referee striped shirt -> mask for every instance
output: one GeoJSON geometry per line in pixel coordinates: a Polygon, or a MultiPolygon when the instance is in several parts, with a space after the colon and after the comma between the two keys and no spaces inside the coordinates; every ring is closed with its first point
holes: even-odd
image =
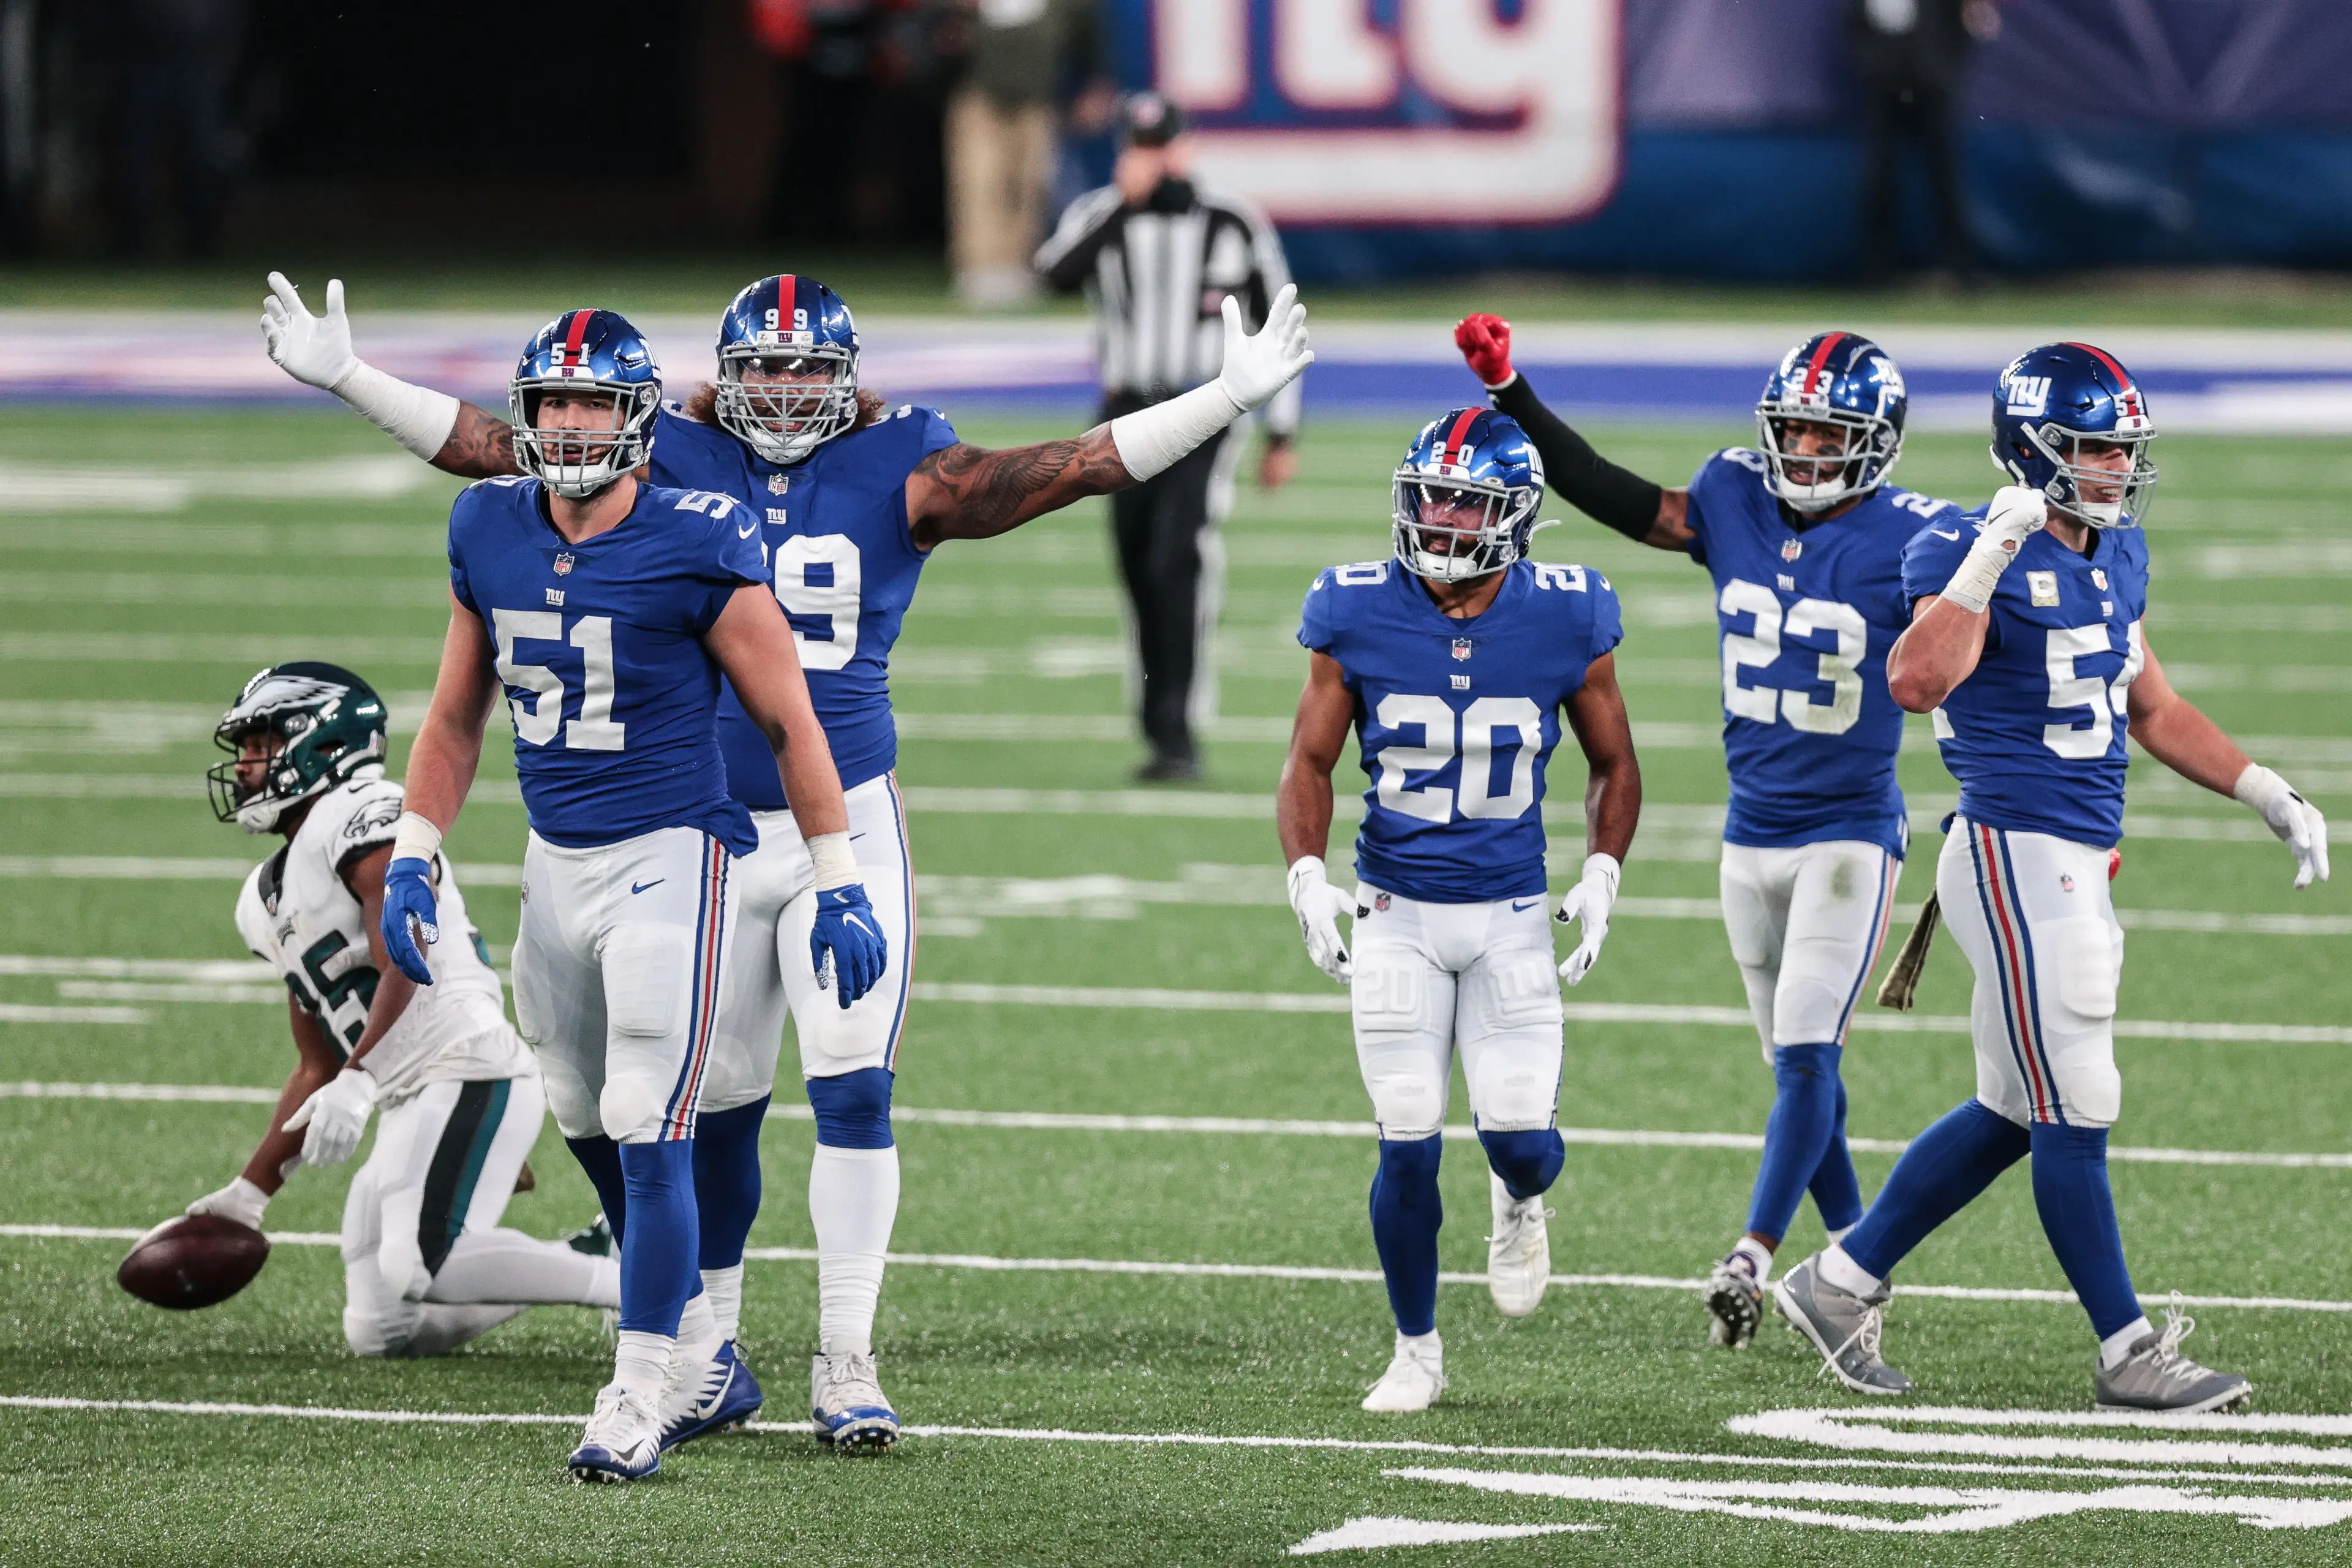
{"type": "MultiPolygon", "coordinates": [[[[1277,235],[1262,213],[1244,201],[1203,192],[1184,210],[1130,209],[1118,187],[1106,185],[1073,202],[1034,258],[1034,267],[1052,287],[1065,293],[1084,287],[1096,310],[1098,361],[1107,400],[1157,402],[1212,380],[1221,368],[1223,351],[1222,300],[1237,295],[1249,330],[1261,328],[1273,296],[1291,280],[1277,235]]],[[[1293,380],[1265,409],[1268,432],[1285,438],[1296,433],[1300,407],[1300,381],[1293,380]]]]}

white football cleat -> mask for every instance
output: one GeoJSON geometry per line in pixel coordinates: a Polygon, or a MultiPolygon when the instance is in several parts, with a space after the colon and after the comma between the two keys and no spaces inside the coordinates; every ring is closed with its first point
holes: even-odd
{"type": "Polygon", "coordinates": [[[566,1462],[572,1480],[583,1483],[607,1483],[636,1480],[655,1474],[660,1467],[661,1421],[656,1400],[628,1391],[617,1383],[606,1386],[599,1394],[581,1444],[566,1462]]]}
{"type": "Polygon", "coordinates": [[[1442,1369],[1442,1343],[1434,1333],[1419,1342],[1399,1334],[1392,1360],[1385,1373],[1362,1401],[1360,1407],[1369,1413],[1409,1413],[1425,1410],[1436,1402],[1447,1384],[1442,1369]]]}
{"type": "Polygon", "coordinates": [[[1489,1173],[1493,1230],[1489,1236],[1488,1286],[1496,1308],[1507,1317],[1525,1317],[1537,1309],[1547,1288],[1550,1268],[1548,1221],[1553,1212],[1545,1206],[1542,1194],[1522,1201],[1512,1198],[1500,1177],[1489,1173]]]}
{"type": "Polygon", "coordinates": [[[832,1447],[837,1454],[878,1453],[892,1447],[899,1435],[899,1421],[879,1387],[876,1358],[869,1354],[815,1355],[812,1363],[812,1415],[819,1442],[832,1447]]]}

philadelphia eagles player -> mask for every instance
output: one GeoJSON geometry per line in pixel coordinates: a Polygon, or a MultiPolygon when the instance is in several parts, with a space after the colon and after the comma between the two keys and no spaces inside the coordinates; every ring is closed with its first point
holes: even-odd
{"type": "Polygon", "coordinates": [[[501,987],[446,861],[436,865],[442,925],[470,936],[430,950],[436,984],[424,991],[387,962],[379,931],[384,874],[403,806],[402,786],[384,778],[386,713],[379,696],[359,677],[332,664],[294,661],[255,674],[216,727],[215,742],[233,756],[208,772],[216,816],[286,842],[246,879],[235,910],[240,936],[285,979],[297,1062],[266,1135],[238,1177],[188,1206],[259,1228],[268,1202],[298,1167],[341,1163],[354,1152],[373,1109],[383,1108],[373,1152],[351,1184],[341,1227],[347,1342],[360,1355],[432,1356],[453,1349],[541,1302],[616,1309],[619,1272],[601,1223],[567,1244],[532,1238],[498,1223],[542,1123],[544,1099],[538,1063],[504,1016],[501,987]]]}

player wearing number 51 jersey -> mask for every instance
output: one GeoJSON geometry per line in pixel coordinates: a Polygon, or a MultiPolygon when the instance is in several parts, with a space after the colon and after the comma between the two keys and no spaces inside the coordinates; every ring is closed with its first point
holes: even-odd
{"type": "Polygon", "coordinates": [[[1514,421],[1483,409],[1456,409],[1425,427],[1395,475],[1394,557],[1324,571],[1305,598],[1299,640],[1312,654],[1277,805],[1293,903],[1312,959],[1349,987],[1360,1068],[1379,1124],[1379,1163],[1370,1195],[1371,1226],[1397,1327],[1393,1360],[1363,1407],[1390,1413],[1426,1409],[1445,1385],[1435,1310],[1441,1138],[1453,1058],[1458,1050],[1490,1176],[1489,1289],[1498,1309],[1514,1317],[1535,1310],[1549,1276],[1544,1198],[1565,1161],[1556,1121],[1562,1054],[1561,977],[1579,984],[1598,955],[1641,803],[1639,773],[1613,663],[1622,628],[1615,593],[1597,572],[1523,560],[1542,497],[1542,464],[1514,421]],[[1587,860],[1557,918],[1584,925],[1579,948],[1556,968],[1549,926],[1541,800],[1565,718],[1589,761],[1587,860]],[[1323,862],[1332,812],[1331,773],[1352,724],[1368,773],[1352,897],[1330,886],[1323,862]],[[1336,925],[1339,913],[1353,916],[1351,955],[1336,925]]]}
{"type": "Polygon", "coordinates": [[[2031,1158],[2034,1201],[2046,1236],[2099,1337],[2094,1396],[2100,1406],[2191,1412],[2230,1407],[2249,1396],[2247,1379],[2198,1366],[2179,1352],[2189,1321],[2177,1314],[2160,1334],[2143,1316],[2126,1268],[2105,1167],[2107,1134],[2123,1107],[2113,1040],[2124,937],[2108,898],[2113,850],[2123,831],[2127,736],[2183,776],[2253,806],[2296,854],[2298,888],[2327,874],[2326,826],[2318,814],[2171,688],[2143,631],[2149,562],[2139,523],[2157,472],[2147,453],[2156,433],[2144,393],[2114,358],[2084,343],[2055,343],[2023,354],[2002,373],[1993,401],[1993,458],[2013,479],[1983,513],[1930,522],[1906,549],[1906,589],[1914,617],[1888,659],[1889,689],[1908,710],[1933,711],[1943,756],[1962,789],[1937,868],[1937,898],[1976,976],[1971,1013],[1978,1093],[1911,1142],[1862,1222],[1840,1242],[1787,1273],[1775,1302],[1850,1388],[1900,1394],[1911,1384],[1877,1355],[1887,1276],[1904,1256],[2021,1158],[2031,1158]]]}
{"type": "Polygon", "coordinates": [[[1496,405],[1527,424],[1558,492],[1600,521],[1656,548],[1687,552],[1714,579],[1729,789],[1719,880],[1724,921],[1777,1089],[1743,1237],[1713,1270],[1703,1293],[1716,1343],[1747,1344],[1760,1323],[1772,1257],[1808,1190],[1832,1237],[1860,1219],[1862,1200],[1844,1138],[1846,1105],[1839,1062],[1853,1012],[1884,940],[1908,834],[1895,766],[1905,717],[1885,689],[1885,656],[1907,622],[1901,568],[1903,546],[1926,521],[1959,516],[1958,508],[1886,482],[1900,453],[1906,403],[1900,370],[1874,342],[1849,332],[1822,332],[1796,346],[1769,376],[1757,407],[1758,449],[1731,448],[1706,461],[1685,489],[1664,489],[1611,465],[1546,408],[1508,363],[1508,324],[1475,315],[1459,325],[1455,338],[1496,405]]]}

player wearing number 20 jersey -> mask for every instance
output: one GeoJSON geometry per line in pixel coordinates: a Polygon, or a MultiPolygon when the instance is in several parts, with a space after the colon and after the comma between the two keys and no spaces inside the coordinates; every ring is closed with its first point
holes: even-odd
{"type": "Polygon", "coordinates": [[[1469,317],[1456,338],[1498,407],[1526,423],[1560,493],[1603,523],[1656,548],[1684,551],[1710,573],[1717,626],[1729,790],[1719,884],[1726,927],[1777,1089],[1744,1237],[1711,1275],[1705,1295],[1717,1343],[1744,1345],[1759,1326],[1772,1255],[1807,1191],[1833,1234],[1861,1217],[1860,1192],[1844,1143],[1845,1096],[1838,1068],[1851,1017],[1885,937],[1908,832],[1895,767],[1905,719],[1885,687],[1885,656],[1907,622],[1900,565],[1905,543],[1929,520],[1958,517],[1958,507],[1887,483],[1900,452],[1906,402],[1900,371],[1875,343],[1849,332],[1823,332],[1796,346],[1769,376],[1757,408],[1758,447],[1723,451],[1703,464],[1686,489],[1668,490],[1610,465],[1544,406],[1508,363],[1508,326],[1491,317],[1469,317]]]}

